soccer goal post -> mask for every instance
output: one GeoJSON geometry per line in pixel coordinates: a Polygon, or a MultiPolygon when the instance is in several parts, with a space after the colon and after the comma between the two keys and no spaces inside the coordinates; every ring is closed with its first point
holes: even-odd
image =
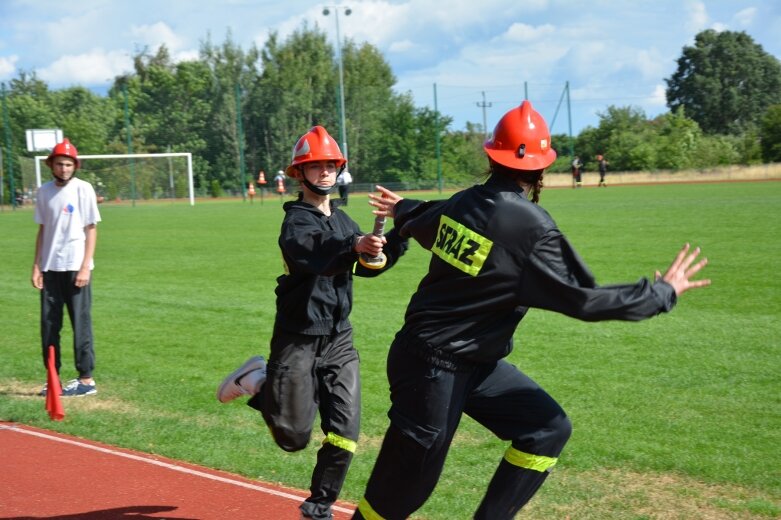
{"type": "MultiPolygon", "coordinates": [[[[185,190],[192,206],[195,202],[192,161],[192,154],[187,152],[114,154],[79,155],[81,177],[92,182],[97,191],[106,188],[110,199],[119,198],[120,193],[130,193],[126,198],[138,199],[139,190],[142,194],[142,198],[178,198],[185,190]],[[186,181],[182,172],[176,174],[172,162],[176,158],[186,158],[186,181]],[[119,163],[101,163],[93,168],[89,165],[97,165],[99,161],[123,161],[119,163]],[[161,162],[156,159],[167,159],[169,161],[161,162]],[[155,164],[146,164],[153,159],[155,164]]],[[[36,187],[41,187],[41,164],[48,156],[35,156],[36,187]]]]}

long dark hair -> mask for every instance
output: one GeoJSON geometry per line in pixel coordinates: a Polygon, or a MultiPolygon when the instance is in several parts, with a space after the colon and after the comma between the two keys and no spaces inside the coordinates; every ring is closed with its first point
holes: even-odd
{"type": "Polygon", "coordinates": [[[543,179],[544,169],[536,170],[523,170],[513,169],[502,165],[489,159],[489,174],[499,174],[509,178],[515,181],[519,181],[532,186],[532,195],[531,202],[537,204],[539,201],[539,196],[543,187],[543,179]]]}

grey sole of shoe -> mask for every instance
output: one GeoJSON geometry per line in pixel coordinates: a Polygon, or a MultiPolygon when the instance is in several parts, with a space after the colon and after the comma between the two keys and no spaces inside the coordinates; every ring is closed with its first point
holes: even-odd
{"type": "Polygon", "coordinates": [[[262,369],[266,364],[264,358],[261,356],[257,356],[249,359],[241,366],[224,379],[218,389],[216,395],[219,402],[226,403],[233,399],[230,399],[224,402],[220,397],[225,389],[225,388],[232,384],[239,385],[238,381],[243,377],[252,371],[262,369]]]}

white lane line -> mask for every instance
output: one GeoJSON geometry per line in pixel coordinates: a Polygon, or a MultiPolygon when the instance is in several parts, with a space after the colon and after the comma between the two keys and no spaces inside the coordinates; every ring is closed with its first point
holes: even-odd
{"type": "MultiPolygon", "coordinates": [[[[303,501],[303,497],[253,484],[235,480],[168,463],[127,453],[54,436],[39,432],[24,429],[14,425],[9,426],[0,426],[0,430],[8,430],[80,447],[100,452],[146,463],[192,475],[265,493],[296,501],[303,501]]],[[[334,510],[346,513],[353,513],[353,510],[333,505],[334,510]]]]}

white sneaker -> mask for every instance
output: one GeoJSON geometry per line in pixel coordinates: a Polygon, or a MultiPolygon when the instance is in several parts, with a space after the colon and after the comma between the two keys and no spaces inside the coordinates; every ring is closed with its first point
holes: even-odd
{"type": "Polygon", "coordinates": [[[61,395],[64,397],[79,397],[97,394],[96,382],[93,380],[89,383],[83,383],[78,379],[74,379],[70,381],[63,387],[61,395]]]}
{"type": "Polygon", "coordinates": [[[225,378],[218,388],[216,395],[217,399],[222,403],[226,403],[243,395],[254,395],[258,393],[266,378],[266,362],[262,356],[256,356],[249,359],[241,366],[225,378]]]}

